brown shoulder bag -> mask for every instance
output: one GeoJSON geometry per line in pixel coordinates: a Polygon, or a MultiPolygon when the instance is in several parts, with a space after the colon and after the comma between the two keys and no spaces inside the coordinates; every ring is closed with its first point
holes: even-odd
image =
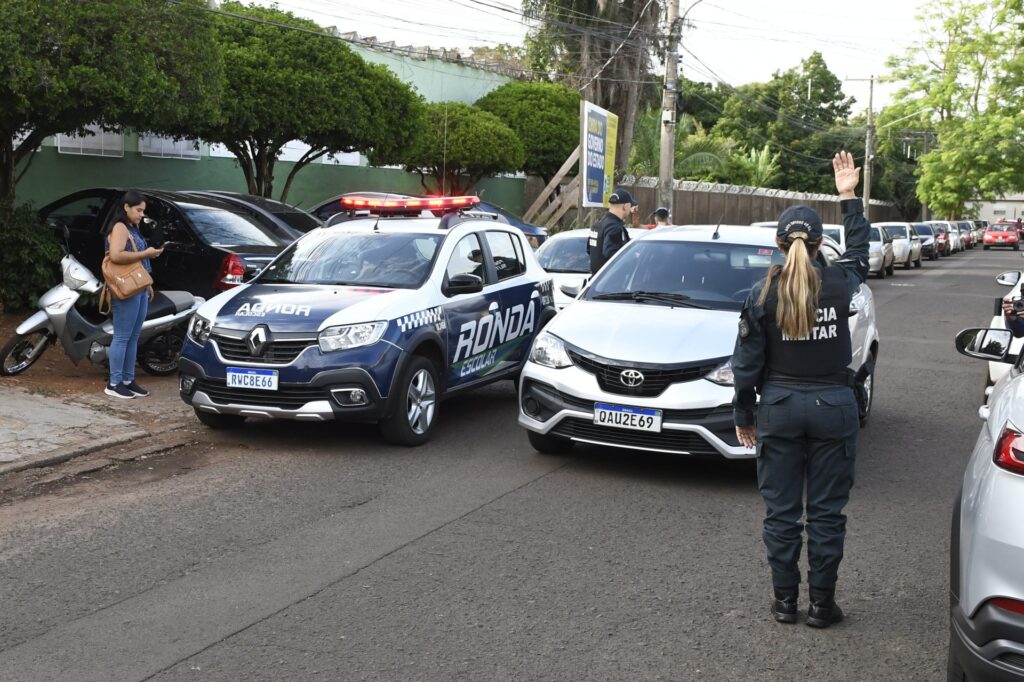
{"type": "MultiPolygon", "coordinates": [[[[129,298],[153,284],[153,279],[144,267],[141,261],[127,264],[117,264],[112,261],[108,252],[104,257],[101,268],[107,294],[121,300],[129,298]]],[[[136,253],[139,248],[129,230],[129,236],[136,253]]]]}

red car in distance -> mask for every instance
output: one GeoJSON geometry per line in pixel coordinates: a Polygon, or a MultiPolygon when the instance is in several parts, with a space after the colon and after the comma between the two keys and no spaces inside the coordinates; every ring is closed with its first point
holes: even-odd
{"type": "Polygon", "coordinates": [[[984,235],[983,244],[984,249],[987,250],[993,247],[1011,247],[1015,251],[1019,250],[1020,242],[1020,236],[1014,224],[1007,221],[1002,221],[989,224],[984,235]]]}

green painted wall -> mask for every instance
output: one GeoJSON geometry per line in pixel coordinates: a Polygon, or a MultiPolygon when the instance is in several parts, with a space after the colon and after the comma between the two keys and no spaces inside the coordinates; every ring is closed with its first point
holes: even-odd
{"type": "MultiPolygon", "coordinates": [[[[177,190],[186,189],[211,189],[245,191],[244,178],[234,159],[205,156],[198,160],[165,159],[140,156],[136,136],[126,135],[124,158],[119,158],[58,154],[56,147],[44,146],[37,152],[30,168],[17,187],[18,203],[30,202],[39,207],[79,189],[107,186],[177,190]]],[[[395,169],[314,164],[309,165],[298,174],[288,197],[289,203],[307,207],[338,194],[354,191],[390,191],[413,194],[422,193],[419,176],[395,169]]],[[[489,200],[520,216],[525,211],[524,180],[516,178],[490,178],[481,181],[475,190],[489,200]]],[[[275,199],[283,187],[292,162],[277,162],[275,169],[275,199]]]]}

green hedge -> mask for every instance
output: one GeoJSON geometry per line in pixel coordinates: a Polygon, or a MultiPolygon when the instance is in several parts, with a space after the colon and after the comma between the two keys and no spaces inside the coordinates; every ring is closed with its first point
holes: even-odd
{"type": "Polygon", "coordinates": [[[32,206],[24,205],[15,208],[0,204],[0,257],[0,312],[28,309],[35,306],[40,295],[58,283],[61,248],[48,227],[40,221],[32,206]]]}

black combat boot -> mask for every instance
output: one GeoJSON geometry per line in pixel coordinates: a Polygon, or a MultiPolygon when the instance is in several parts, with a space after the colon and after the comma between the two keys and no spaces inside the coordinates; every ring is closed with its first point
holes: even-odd
{"type": "Polygon", "coordinates": [[[771,607],[771,612],[776,621],[782,623],[795,623],[797,619],[797,606],[799,587],[784,588],[774,587],[774,598],[771,607]]]}
{"type": "Polygon", "coordinates": [[[835,588],[828,590],[810,587],[810,604],[807,619],[807,625],[819,628],[825,628],[842,620],[844,615],[841,609],[834,601],[835,588]]]}

